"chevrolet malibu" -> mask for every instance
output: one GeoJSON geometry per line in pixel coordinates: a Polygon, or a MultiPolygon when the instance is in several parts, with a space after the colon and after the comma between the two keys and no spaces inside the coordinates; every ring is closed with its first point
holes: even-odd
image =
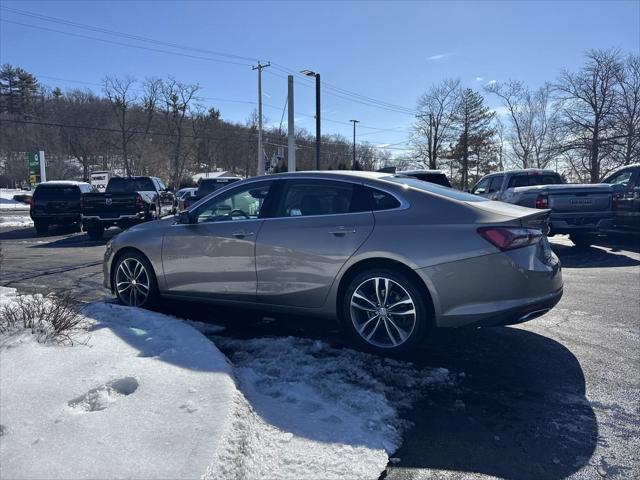
{"type": "Polygon", "coordinates": [[[417,347],[435,327],[479,327],[521,323],[548,312],[560,299],[563,289],[561,267],[546,238],[549,211],[531,209],[493,201],[406,176],[380,173],[343,171],[285,173],[235,182],[209,195],[175,217],[138,225],[118,235],[107,244],[104,262],[104,284],[127,306],[146,307],[162,299],[182,299],[254,308],[263,311],[300,314],[322,318],[337,318],[359,347],[383,353],[395,353],[417,347]]]}

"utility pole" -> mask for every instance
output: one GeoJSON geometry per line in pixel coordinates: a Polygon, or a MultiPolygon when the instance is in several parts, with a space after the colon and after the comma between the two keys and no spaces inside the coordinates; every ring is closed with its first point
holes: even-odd
{"type": "Polygon", "coordinates": [[[356,124],[360,122],[357,120],[353,119],[349,121],[353,123],[353,154],[352,169],[355,168],[356,162],[356,124]]]}
{"type": "Polygon", "coordinates": [[[270,62],[264,65],[259,62],[257,66],[252,67],[252,70],[258,70],[258,140],[258,154],[257,175],[265,175],[265,166],[263,149],[262,142],[263,119],[262,110],[262,86],[261,75],[263,69],[270,66],[270,62]]]}
{"type": "Polygon", "coordinates": [[[294,82],[293,75],[288,75],[288,172],[296,172],[296,154],[295,139],[294,116],[294,82]]]}
{"type": "Polygon", "coordinates": [[[433,132],[434,126],[433,115],[430,111],[428,114],[416,114],[415,117],[418,118],[428,118],[428,133],[427,135],[429,168],[435,168],[435,164],[432,160],[435,153],[433,150],[434,146],[433,132]]]}

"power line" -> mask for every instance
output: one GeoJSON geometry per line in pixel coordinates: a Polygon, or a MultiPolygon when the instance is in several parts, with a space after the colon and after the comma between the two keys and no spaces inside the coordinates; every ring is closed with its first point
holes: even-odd
{"type": "MultiPolygon", "coordinates": [[[[148,37],[130,34],[90,25],[3,6],[0,8],[11,13],[45,21],[64,25],[128,39],[143,42],[169,47],[186,51],[191,51],[229,58],[245,60],[254,62],[258,59],[213,50],[187,46],[175,43],[162,41],[148,37]]],[[[372,107],[403,114],[415,114],[416,110],[363,95],[323,82],[323,89],[328,94],[346,100],[372,107]]],[[[5,22],[38,29],[124,46],[142,49],[192,58],[243,66],[251,66],[251,64],[186,54],[114,41],[46,27],[4,19],[0,19],[5,22]]],[[[274,67],[302,78],[299,73],[283,65],[273,63],[274,67]]],[[[285,78],[272,72],[271,74],[285,78]]],[[[304,82],[303,85],[310,86],[304,82]]]]}

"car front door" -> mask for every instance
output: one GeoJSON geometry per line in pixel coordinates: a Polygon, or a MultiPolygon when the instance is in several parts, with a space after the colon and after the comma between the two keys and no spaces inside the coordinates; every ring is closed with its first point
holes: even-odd
{"type": "Polygon", "coordinates": [[[258,283],[258,301],[273,304],[314,308],[322,306],[332,284],[340,269],[364,242],[373,230],[374,220],[370,205],[363,199],[362,186],[350,182],[314,179],[286,180],[274,217],[266,219],[259,233],[256,248],[256,264],[258,283]]]}
{"type": "Polygon", "coordinates": [[[215,196],[190,213],[193,223],[184,224],[176,223],[169,228],[163,240],[162,255],[164,275],[168,293],[187,294],[199,296],[213,295],[223,297],[243,299],[255,299],[257,285],[255,259],[255,241],[263,224],[263,206],[274,182],[268,181],[252,182],[215,196]]]}
{"type": "Polygon", "coordinates": [[[471,193],[485,197],[488,195],[488,191],[491,180],[491,177],[486,177],[482,179],[473,187],[471,193]]]}
{"type": "Polygon", "coordinates": [[[615,222],[616,226],[626,228],[640,228],[640,169],[632,169],[630,168],[615,174],[605,181],[612,185],[614,191],[615,217],[615,222]]]}

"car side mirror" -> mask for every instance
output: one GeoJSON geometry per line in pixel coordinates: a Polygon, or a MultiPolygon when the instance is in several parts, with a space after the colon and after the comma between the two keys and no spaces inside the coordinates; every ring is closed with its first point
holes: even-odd
{"type": "Polygon", "coordinates": [[[188,210],[184,210],[178,213],[178,223],[181,224],[190,224],[195,223],[195,218],[188,210]]]}

